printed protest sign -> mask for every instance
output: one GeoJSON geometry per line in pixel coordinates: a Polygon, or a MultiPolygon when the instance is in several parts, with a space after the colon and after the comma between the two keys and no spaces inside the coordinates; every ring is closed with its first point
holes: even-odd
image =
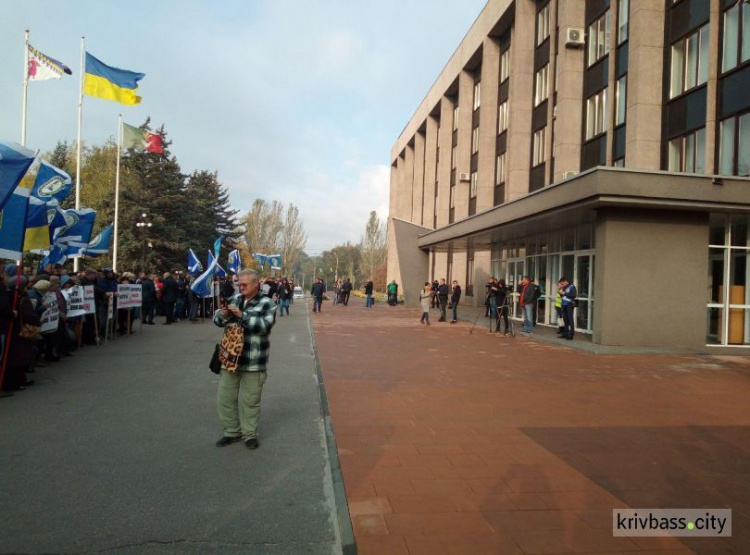
{"type": "Polygon", "coordinates": [[[59,321],[59,310],[56,295],[53,293],[44,295],[43,302],[47,304],[47,308],[41,317],[41,331],[43,334],[48,333],[52,333],[57,330],[59,321]]]}
{"type": "Polygon", "coordinates": [[[141,306],[142,302],[142,286],[139,284],[118,284],[118,290],[117,305],[118,309],[133,308],[137,308],[141,306]]]}

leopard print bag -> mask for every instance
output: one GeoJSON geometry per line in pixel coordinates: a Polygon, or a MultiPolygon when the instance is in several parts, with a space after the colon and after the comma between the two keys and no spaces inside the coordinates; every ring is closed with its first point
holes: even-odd
{"type": "Polygon", "coordinates": [[[233,323],[226,326],[224,332],[219,348],[219,359],[223,367],[230,372],[235,372],[238,366],[240,356],[244,347],[244,331],[240,324],[233,323]]]}

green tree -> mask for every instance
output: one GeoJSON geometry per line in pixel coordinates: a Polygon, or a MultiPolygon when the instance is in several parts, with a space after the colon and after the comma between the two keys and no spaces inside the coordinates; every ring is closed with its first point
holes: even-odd
{"type": "Polygon", "coordinates": [[[362,259],[362,264],[360,268],[360,277],[364,280],[375,277],[375,272],[376,268],[385,262],[387,254],[385,231],[385,227],[380,221],[376,211],[371,211],[369,219],[366,226],[365,233],[361,238],[360,247],[362,259]]]}

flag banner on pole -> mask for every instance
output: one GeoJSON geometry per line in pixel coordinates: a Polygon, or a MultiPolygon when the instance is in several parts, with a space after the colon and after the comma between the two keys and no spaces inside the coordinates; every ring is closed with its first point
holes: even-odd
{"type": "Polygon", "coordinates": [[[224,269],[215,259],[212,253],[208,250],[208,262],[209,266],[215,263],[216,269],[216,276],[219,278],[224,278],[227,276],[227,272],[224,269]]]}
{"type": "Polygon", "coordinates": [[[58,229],[54,239],[55,244],[86,248],[90,240],[96,214],[96,210],[89,208],[77,210],[72,209],[63,211],[67,225],[58,229]]]}
{"type": "Polygon", "coordinates": [[[122,147],[124,150],[130,148],[149,152],[157,154],[163,154],[163,150],[162,139],[160,135],[143,130],[123,123],[123,134],[122,147]]]}
{"type": "Polygon", "coordinates": [[[266,261],[267,255],[259,253],[252,253],[252,258],[256,260],[259,264],[261,269],[262,270],[266,263],[266,261]]]}
{"type": "Polygon", "coordinates": [[[23,253],[24,237],[26,225],[26,217],[31,188],[19,185],[13,192],[0,214],[0,258],[4,258],[16,260],[20,259],[23,253]]]}
{"type": "Polygon", "coordinates": [[[40,199],[46,202],[54,199],[60,203],[68,197],[72,189],[72,178],[65,172],[57,168],[46,162],[42,161],[33,187],[31,195],[40,199]]]}
{"type": "Polygon", "coordinates": [[[29,199],[26,221],[26,228],[24,244],[24,253],[36,249],[45,249],[49,247],[51,243],[50,231],[48,217],[48,209],[46,203],[32,195],[29,199]]]}
{"type": "Polygon", "coordinates": [[[237,274],[241,271],[241,259],[240,255],[239,250],[234,250],[229,253],[228,260],[228,268],[232,273],[237,274]]]}
{"type": "Polygon", "coordinates": [[[281,254],[274,254],[272,255],[268,255],[267,258],[270,268],[274,270],[281,270],[281,254]]]}
{"type": "Polygon", "coordinates": [[[113,234],[114,226],[112,223],[106,227],[91,241],[85,249],[81,249],[82,254],[91,257],[96,257],[108,253],[109,251],[113,234]]]}
{"type": "Polygon", "coordinates": [[[222,238],[220,237],[215,240],[214,247],[214,256],[218,262],[220,251],[222,238]]]}
{"type": "Polygon", "coordinates": [[[63,74],[72,75],[71,69],[64,64],[38,51],[30,45],[28,45],[29,52],[28,56],[27,81],[40,81],[52,79],[61,79],[63,74]]]}
{"type": "Polygon", "coordinates": [[[204,269],[201,263],[197,257],[191,249],[189,249],[188,256],[188,273],[193,274],[197,274],[199,273],[204,269]]]}
{"type": "Polygon", "coordinates": [[[63,210],[60,208],[59,203],[55,200],[51,200],[46,203],[47,209],[47,215],[50,231],[50,236],[54,237],[55,232],[58,228],[63,227],[67,224],[63,210]]]}
{"type": "Polygon", "coordinates": [[[20,145],[13,143],[0,142],[0,210],[4,207],[25,174],[35,159],[35,153],[32,151],[20,145]]]}
{"type": "Polygon", "coordinates": [[[213,290],[212,286],[214,273],[216,269],[216,259],[214,259],[209,264],[207,269],[195,280],[191,286],[191,290],[200,297],[211,297],[213,294],[213,290]]]}
{"type": "Polygon", "coordinates": [[[63,248],[57,245],[53,245],[51,250],[47,253],[45,257],[40,263],[40,269],[43,269],[46,265],[50,264],[54,265],[57,264],[63,264],[68,259],[64,252],[63,248]]]}
{"type": "Polygon", "coordinates": [[[143,78],[145,74],[108,66],[87,52],[85,56],[85,70],[84,93],[86,95],[114,101],[127,105],[137,105],[143,99],[135,94],[138,89],[138,82],[143,78]]]}

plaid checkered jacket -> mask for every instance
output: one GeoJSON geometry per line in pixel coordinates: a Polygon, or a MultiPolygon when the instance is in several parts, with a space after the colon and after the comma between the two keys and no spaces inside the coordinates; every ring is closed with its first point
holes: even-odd
{"type": "MultiPolygon", "coordinates": [[[[270,356],[270,345],[269,336],[275,323],[276,304],[268,297],[258,294],[252,299],[245,302],[242,317],[237,319],[233,314],[225,318],[221,316],[220,310],[215,312],[214,323],[219,327],[224,327],[228,324],[241,322],[244,332],[244,347],[239,359],[237,371],[264,372],[270,356]]],[[[239,307],[242,300],[242,294],[237,294],[230,299],[229,304],[239,307]]]]}

